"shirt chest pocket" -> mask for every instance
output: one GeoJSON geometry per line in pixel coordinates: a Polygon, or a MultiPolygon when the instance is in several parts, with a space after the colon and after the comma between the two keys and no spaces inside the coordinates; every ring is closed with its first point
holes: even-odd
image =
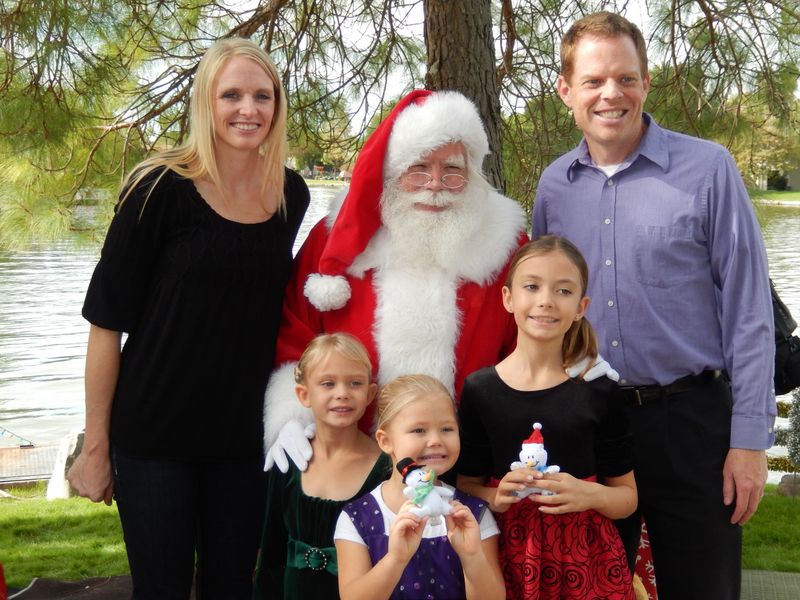
{"type": "Polygon", "coordinates": [[[708,257],[705,243],[698,240],[692,227],[672,225],[668,226],[646,225],[638,228],[634,237],[632,250],[636,279],[646,285],[663,288],[688,282],[707,272],[708,257]]]}

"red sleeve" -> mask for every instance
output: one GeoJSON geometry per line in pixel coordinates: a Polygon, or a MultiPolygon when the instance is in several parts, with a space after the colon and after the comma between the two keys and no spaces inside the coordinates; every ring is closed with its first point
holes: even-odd
{"type": "Polygon", "coordinates": [[[319,259],[325,246],[328,234],[325,219],[321,219],[314,227],[296,256],[292,274],[286,289],[282,311],[282,319],[276,347],[275,366],[297,361],[308,344],[315,336],[324,331],[320,314],[307,299],[302,291],[309,274],[318,272],[319,259]]]}

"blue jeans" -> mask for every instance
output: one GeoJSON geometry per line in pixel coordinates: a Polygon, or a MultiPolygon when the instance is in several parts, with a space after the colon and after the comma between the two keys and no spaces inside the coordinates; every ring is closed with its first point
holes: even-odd
{"type": "Polygon", "coordinates": [[[131,573],[134,600],[185,600],[189,598],[196,570],[196,596],[198,600],[221,599],[251,599],[252,579],[263,525],[266,479],[260,458],[242,460],[188,461],[136,458],[114,449],[112,455],[115,496],[122,526],[131,573]]]}

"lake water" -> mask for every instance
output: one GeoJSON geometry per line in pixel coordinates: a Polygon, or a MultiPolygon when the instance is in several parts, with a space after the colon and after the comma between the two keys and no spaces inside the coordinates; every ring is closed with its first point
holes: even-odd
{"type": "MultiPolygon", "coordinates": [[[[99,247],[64,241],[54,245],[34,247],[30,250],[10,253],[0,251],[0,428],[36,444],[55,442],[83,425],[83,366],[88,325],[80,315],[84,294],[99,254],[99,247]]],[[[784,300],[796,318],[800,319],[800,248],[797,242],[800,231],[800,208],[758,205],[757,210],[764,234],[769,257],[771,274],[784,300]]],[[[328,204],[339,188],[328,186],[311,186],[312,203],[298,237],[298,247],[310,229],[326,211],[328,204]]],[[[0,446],[18,445],[21,440],[6,432],[0,439],[0,446]]]]}
{"type": "MultiPolygon", "coordinates": [[[[84,411],[83,375],[86,343],[89,326],[80,314],[86,289],[99,256],[100,247],[66,240],[53,245],[35,247],[29,250],[9,253],[0,251],[0,446],[20,445],[22,439],[38,444],[60,441],[63,436],[83,427],[84,411]]],[[[327,211],[329,203],[339,190],[339,186],[310,186],[312,201],[298,235],[295,251],[299,248],[311,228],[327,211]]]]}

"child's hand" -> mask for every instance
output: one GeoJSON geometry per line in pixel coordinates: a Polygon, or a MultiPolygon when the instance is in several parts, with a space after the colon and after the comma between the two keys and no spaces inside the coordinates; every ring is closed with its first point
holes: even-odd
{"type": "Polygon", "coordinates": [[[600,484],[578,479],[567,473],[562,472],[554,474],[545,474],[542,480],[537,481],[536,487],[555,493],[551,496],[535,495],[528,496],[531,500],[542,505],[539,509],[542,513],[555,514],[560,514],[583,511],[596,508],[598,500],[597,494],[602,492],[604,486],[600,484]]]}
{"type": "Polygon", "coordinates": [[[481,545],[480,528],[478,523],[470,509],[454,499],[451,503],[453,509],[451,513],[446,516],[447,532],[448,537],[451,544],[462,561],[466,558],[479,554],[482,550],[481,545]]]}
{"type": "Polygon", "coordinates": [[[416,552],[420,544],[425,524],[429,521],[427,517],[420,518],[408,511],[415,506],[412,502],[408,501],[403,504],[389,532],[388,554],[392,555],[395,559],[406,564],[416,552]]]}
{"type": "Polygon", "coordinates": [[[506,512],[511,505],[524,499],[516,493],[535,484],[532,482],[541,480],[543,474],[531,468],[526,467],[509,471],[501,480],[496,489],[494,499],[490,504],[490,508],[495,512],[506,512]]]}

